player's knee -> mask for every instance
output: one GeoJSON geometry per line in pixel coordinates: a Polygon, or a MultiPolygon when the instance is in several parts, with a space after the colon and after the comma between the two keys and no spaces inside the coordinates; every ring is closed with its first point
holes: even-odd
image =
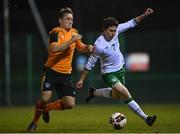
{"type": "Polygon", "coordinates": [[[74,103],[65,103],[64,105],[63,103],[64,109],[72,109],[76,106],[75,105],[74,103]]]}
{"type": "Polygon", "coordinates": [[[36,110],[41,111],[42,111],[46,108],[46,104],[48,103],[41,101],[43,100],[38,100],[36,103],[36,110]]]}
{"type": "Polygon", "coordinates": [[[50,98],[51,100],[52,91],[45,91],[41,93],[41,101],[45,102],[49,102],[50,98]]]}
{"type": "Polygon", "coordinates": [[[47,104],[49,100],[50,99],[45,98],[47,97],[42,97],[40,100],[42,104],[47,104]]]}

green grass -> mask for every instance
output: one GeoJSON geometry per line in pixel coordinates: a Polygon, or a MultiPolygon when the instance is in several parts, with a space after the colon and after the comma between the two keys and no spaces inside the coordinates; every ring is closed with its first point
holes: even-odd
{"type": "MultiPolygon", "coordinates": [[[[53,133],[51,132],[68,133],[150,133],[148,132],[155,133],[176,133],[180,132],[180,105],[163,105],[142,105],[143,110],[148,114],[156,114],[158,118],[154,125],[151,127],[147,126],[143,120],[138,117],[132,112],[124,105],[79,105],[75,108],[71,110],[59,111],[53,111],[49,114],[51,114],[51,119],[49,124],[44,123],[41,118],[36,132],[46,132],[53,133]],[[124,129],[118,130],[114,130],[108,122],[109,116],[113,113],[118,111],[124,113],[127,119],[127,123],[124,129]]],[[[33,107],[14,107],[10,108],[0,108],[0,132],[26,132],[27,126],[31,120],[33,115],[33,107]]]]}

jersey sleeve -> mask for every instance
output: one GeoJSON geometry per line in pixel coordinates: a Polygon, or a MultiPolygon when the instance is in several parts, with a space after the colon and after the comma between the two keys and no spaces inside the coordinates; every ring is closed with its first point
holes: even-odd
{"type": "Polygon", "coordinates": [[[52,31],[49,35],[49,44],[51,44],[53,42],[58,42],[58,36],[59,32],[52,31]]]}
{"type": "Polygon", "coordinates": [[[77,40],[79,41],[76,41],[76,47],[78,51],[80,51],[87,48],[87,45],[83,44],[81,40],[77,40]]]}
{"type": "Polygon", "coordinates": [[[131,20],[130,20],[124,23],[119,24],[117,30],[118,33],[120,33],[124,32],[129,29],[134,28],[137,24],[135,20],[133,19],[131,20]]]}
{"type": "MultiPolygon", "coordinates": [[[[76,49],[79,51],[83,50],[87,48],[87,44],[86,46],[81,40],[77,40],[75,44],[76,49]]],[[[73,32],[77,34],[78,34],[78,30],[74,28],[73,27],[73,32]]]]}
{"type": "Polygon", "coordinates": [[[103,48],[100,46],[102,46],[101,39],[99,38],[95,41],[94,46],[93,53],[97,55],[98,56],[100,56],[103,52],[103,48]]]}
{"type": "Polygon", "coordinates": [[[88,61],[85,66],[85,69],[89,71],[94,67],[96,62],[97,62],[98,58],[98,56],[93,53],[92,55],[91,53],[91,55],[88,60],[88,61]]]}

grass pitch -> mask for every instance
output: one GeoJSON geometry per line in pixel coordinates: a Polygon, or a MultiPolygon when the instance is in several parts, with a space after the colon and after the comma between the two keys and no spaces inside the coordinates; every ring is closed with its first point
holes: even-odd
{"type": "MultiPolygon", "coordinates": [[[[50,133],[58,132],[59,133],[180,133],[180,107],[177,103],[177,105],[141,105],[142,109],[148,114],[156,114],[158,118],[154,125],[151,127],[147,126],[145,122],[134,114],[127,106],[123,105],[93,105],[89,104],[87,105],[77,105],[74,109],[70,110],[60,111],[51,111],[50,114],[51,118],[50,119],[50,123],[46,124],[40,119],[39,126],[38,124],[37,132],[45,133],[49,132],[50,133]],[[123,129],[119,130],[115,130],[108,122],[109,116],[115,112],[120,112],[124,113],[127,119],[127,124],[123,129]]],[[[0,108],[0,133],[6,132],[10,132],[21,133],[25,132],[28,125],[32,119],[33,115],[33,107],[13,107],[9,108],[0,108]]]]}

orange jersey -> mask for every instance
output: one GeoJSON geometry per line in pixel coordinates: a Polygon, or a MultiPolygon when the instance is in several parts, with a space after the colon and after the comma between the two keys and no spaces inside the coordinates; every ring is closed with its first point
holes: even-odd
{"type": "MultiPolygon", "coordinates": [[[[79,49],[77,50],[83,49],[87,46],[80,41],[75,41],[77,42],[73,43],[67,48],[64,51],[60,52],[52,52],[49,46],[49,55],[47,60],[45,64],[45,66],[50,68],[56,71],[57,72],[66,74],[70,74],[72,70],[72,61],[75,48],[79,49]]],[[[49,44],[50,46],[52,42],[58,42],[58,45],[60,45],[65,42],[71,39],[71,38],[73,34],[77,34],[79,32],[76,29],[72,28],[71,30],[67,31],[66,30],[59,27],[55,27],[49,34],[49,44]]]]}

